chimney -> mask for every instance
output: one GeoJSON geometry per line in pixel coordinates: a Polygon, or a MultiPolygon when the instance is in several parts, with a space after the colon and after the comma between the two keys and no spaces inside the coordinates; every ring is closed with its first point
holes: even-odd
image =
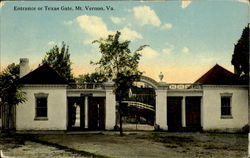
{"type": "Polygon", "coordinates": [[[20,75],[19,73],[20,77],[19,75],[20,78],[24,76],[29,73],[30,70],[29,65],[29,59],[27,58],[20,58],[20,75]]]}

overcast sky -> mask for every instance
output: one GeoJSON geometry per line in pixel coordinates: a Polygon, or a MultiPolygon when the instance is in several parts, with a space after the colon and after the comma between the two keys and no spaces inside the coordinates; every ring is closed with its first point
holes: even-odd
{"type": "Polygon", "coordinates": [[[75,2],[47,2],[42,1],[38,2],[9,2],[1,3],[0,30],[1,28],[1,65],[2,69],[12,62],[18,63],[20,57],[25,57],[29,58],[31,67],[35,69],[41,61],[47,51],[56,44],[60,45],[63,40],[69,45],[74,75],[84,74],[89,72],[93,72],[95,67],[89,64],[91,60],[96,61],[100,56],[97,44],[92,44],[92,41],[113,33],[118,30],[122,32],[121,40],[130,40],[131,44],[130,48],[134,50],[140,46],[146,44],[151,46],[143,50],[139,68],[144,71],[144,75],[151,77],[159,81],[158,76],[161,71],[164,75],[164,81],[169,82],[193,82],[217,63],[226,68],[232,71],[231,58],[235,44],[241,36],[241,32],[248,22],[248,15],[249,3],[244,0],[232,0],[216,1],[208,0],[198,1],[187,1],[183,2],[179,1],[157,2],[133,2],[129,1],[111,2],[85,2],[81,1],[75,2]],[[35,7],[36,11],[14,11],[14,6],[19,7],[35,7]],[[85,7],[104,7],[104,10],[98,11],[90,11],[85,9],[85,7]],[[59,7],[59,11],[46,11],[44,6],[53,7],[59,7]],[[61,10],[62,5],[64,7],[72,7],[74,10],[69,11],[61,10]],[[75,6],[80,6],[84,9],[80,11],[75,10],[75,6]],[[105,6],[111,6],[114,10],[108,10],[105,6]],[[37,10],[40,6],[42,10],[37,10]]]}

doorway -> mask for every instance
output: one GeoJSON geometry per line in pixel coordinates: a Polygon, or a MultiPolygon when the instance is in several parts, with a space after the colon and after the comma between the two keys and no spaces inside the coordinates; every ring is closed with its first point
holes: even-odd
{"type": "Polygon", "coordinates": [[[181,130],[182,125],[181,118],[181,111],[182,97],[167,97],[167,118],[168,130],[171,131],[177,131],[181,130]]]}
{"type": "Polygon", "coordinates": [[[84,111],[85,113],[84,106],[84,98],[82,97],[68,97],[68,130],[80,130],[84,129],[85,125],[85,116],[84,111]]]}
{"type": "Polygon", "coordinates": [[[89,97],[88,115],[88,126],[89,130],[104,130],[105,128],[105,97],[89,97]]]}
{"type": "Polygon", "coordinates": [[[201,128],[201,107],[200,109],[201,103],[201,97],[186,97],[186,125],[187,127],[196,128],[201,128]]]}

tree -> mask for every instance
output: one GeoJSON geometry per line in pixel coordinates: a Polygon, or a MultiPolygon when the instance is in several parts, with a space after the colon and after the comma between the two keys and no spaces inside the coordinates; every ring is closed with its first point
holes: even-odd
{"type": "Polygon", "coordinates": [[[46,51],[46,55],[42,61],[42,64],[47,64],[54,68],[62,77],[66,78],[69,82],[73,82],[74,81],[72,72],[71,71],[71,64],[69,50],[69,46],[65,46],[67,45],[63,42],[62,43],[62,47],[60,48],[56,45],[51,49],[47,52],[46,51]]]}
{"type": "Polygon", "coordinates": [[[234,46],[234,55],[233,53],[231,62],[235,69],[238,75],[244,79],[248,79],[249,73],[249,36],[250,38],[249,31],[249,26],[247,27],[245,27],[239,40],[238,39],[238,43],[234,46]]]}
{"type": "Polygon", "coordinates": [[[97,43],[99,44],[99,48],[102,55],[99,61],[95,62],[91,62],[92,64],[100,66],[97,69],[101,72],[109,79],[114,81],[114,88],[113,90],[116,95],[116,100],[117,100],[119,104],[120,124],[120,135],[122,136],[123,135],[122,126],[122,116],[124,105],[123,107],[122,100],[128,98],[128,93],[129,89],[133,84],[134,82],[139,80],[139,79],[142,74],[143,73],[138,70],[138,66],[141,55],[140,52],[147,45],[140,46],[136,51],[132,52],[130,51],[129,47],[130,41],[125,40],[127,41],[120,42],[119,39],[121,33],[117,31],[115,35],[109,35],[107,39],[101,39],[93,41],[93,43],[97,43]]]}
{"type": "Polygon", "coordinates": [[[90,73],[83,75],[79,75],[78,79],[77,77],[76,79],[77,83],[81,83],[79,84],[84,83],[102,83],[106,81],[107,81],[107,79],[103,73],[97,72],[96,72],[89,74],[90,73]]]}
{"type": "Polygon", "coordinates": [[[3,108],[2,107],[4,115],[6,116],[5,121],[7,121],[5,127],[8,130],[12,128],[14,128],[14,110],[15,106],[21,103],[25,102],[26,99],[24,95],[26,94],[22,91],[21,90],[21,86],[22,85],[18,84],[19,74],[19,65],[15,65],[13,62],[12,64],[8,65],[6,69],[0,73],[0,103],[3,108]]]}

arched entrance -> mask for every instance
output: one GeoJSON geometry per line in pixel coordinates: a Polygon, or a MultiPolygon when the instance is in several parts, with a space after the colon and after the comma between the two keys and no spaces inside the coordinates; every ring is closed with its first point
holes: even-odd
{"type": "Polygon", "coordinates": [[[143,82],[149,85],[156,90],[158,89],[159,83],[153,79],[149,77],[145,76],[141,76],[140,81],[141,82],[143,82]]]}
{"type": "Polygon", "coordinates": [[[135,86],[131,87],[131,88],[129,92],[129,99],[122,102],[125,104],[126,110],[124,110],[123,119],[123,128],[125,131],[128,130],[142,130],[144,131],[151,130],[151,131],[155,129],[156,115],[156,91],[158,88],[158,82],[151,78],[146,76],[141,76],[140,81],[136,82],[135,86]]]}

